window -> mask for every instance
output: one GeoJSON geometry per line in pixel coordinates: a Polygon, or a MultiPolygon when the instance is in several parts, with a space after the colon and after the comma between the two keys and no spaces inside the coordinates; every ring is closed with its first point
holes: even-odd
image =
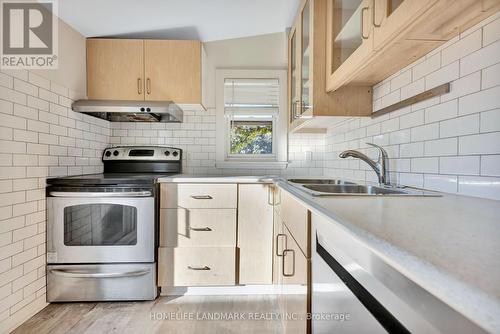
{"type": "Polygon", "coordinates": [[[280,164],[286,166],[286,114],[284,105],[286,72],[278,71],[228,70],[219,70],[217,74],[217,134],[218,138],[217,153],[217,167],[226,167],[243,168],[247,165],[252,168],[280,168],[280,164]]]}

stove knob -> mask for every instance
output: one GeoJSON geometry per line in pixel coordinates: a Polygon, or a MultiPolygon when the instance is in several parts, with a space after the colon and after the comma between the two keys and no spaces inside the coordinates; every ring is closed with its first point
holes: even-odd
{"type": "Polygon", "coordinates": [[[168,156],[170,156],[170,151],[165,151],[165,155],[168,156]]]}
{"type": "Polygon", "coordinates": [[[106,151],[105,154],[106,157],[110,157],[111,155],[111,151],[106,151]]]}
{"type": "Polygon", "coordinates": [[[114,156],[118,156],[119,154],[119,153],[116,149],[113,153],[114,156]]]}
{"type": "Polygon", "coordinates": [[[175,157],[177,157],[179,153],[176,151],[175,151],[171,154],[175,157]]]}

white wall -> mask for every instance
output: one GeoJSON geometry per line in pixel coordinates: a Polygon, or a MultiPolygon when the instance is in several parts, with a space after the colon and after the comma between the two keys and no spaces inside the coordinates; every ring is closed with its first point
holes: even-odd
{"type": "Polygon", "coordinates": [[[325,175],[375,181],[375,173],[364,163],[356,159],[339,159],[338,154],[345,149],[358,149],[376,159],[376,151],[364,143],[369,142],[381,145],[389,152],[392,182],[449,192],[496,199],[500,199],[500,12],[455,38],[374,87],[374,111],[446,82],[451,82],[451,92],[376,118],[353,118],[329,129],[326,138],[325,175]]]}
{"type": "Polygon", "coordinates": [[[85,96],[85,46],[83,37],[60,21],[59,30],[59,69],[49,71],[39,70],[31,72],[20,70],[0,71],[0,332],[4,333],[16,327],[45,306],[45,233],[46,227],[45,196],[45,181],[47,176],[71,175],[93,173],[102,171],[101,157],[102,151],[109,143],[110,126],[108,122],[71,111],[72,98],[85,96]]]}

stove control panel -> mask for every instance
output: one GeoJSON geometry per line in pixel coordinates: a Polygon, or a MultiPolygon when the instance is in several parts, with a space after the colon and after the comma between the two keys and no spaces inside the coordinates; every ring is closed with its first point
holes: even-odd
{"type": "Polygon", "coordinates": [[[115,161],[119,160],[138,161],[142,160],[153,161],[180,161],[182,157],[182,150],[177,148],[162,146],[118,146],[114,147],[106,148],[103,153],[103,161],[115,161]]]}

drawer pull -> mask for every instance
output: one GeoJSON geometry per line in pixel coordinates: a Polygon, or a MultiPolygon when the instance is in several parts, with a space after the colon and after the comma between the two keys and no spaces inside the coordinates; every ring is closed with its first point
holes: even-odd
{"type": "Polygon", "coordinates": [[[195,227],[190,227],[190,230],[195,231],[212,231],[212,229],[208,227],[197,228],[195,227]]]}
{"type": "Polygon", "coordinates": [[[295,274],[295,251],[292,249],[285,249],[283,252],[282,271],[283,276],[286,277],[293,277],[295,274]],[[287,253],[292,253],[292,259],[293,257],[292,264],[292,272],[288,274],[286,273],[285,272],[285,261],[287,253]]]}
{"type": "Polygon", "coordinates": [[[285,249],[287,246],[287,238],[286,234],[285,234],[280,233],[276,235],[276,256],[281,257],[283,256],[283,251],[280,255],[279,252],[279,239],[280,237],[284,237],[285,243],[283,248],[285,249]]]}
{"type": "Polygon", "coordinates": [[[194,199],[213,199],[213,197],[209,195],[191,195],[190,197],[194,199]]]}
{"type": "Polygon", "coordinates": [[[202,271],[210,270],[210,267],[206,266],[200,267],[187,266],[188,269],[197,271],[204,270],[202,271]]]}

